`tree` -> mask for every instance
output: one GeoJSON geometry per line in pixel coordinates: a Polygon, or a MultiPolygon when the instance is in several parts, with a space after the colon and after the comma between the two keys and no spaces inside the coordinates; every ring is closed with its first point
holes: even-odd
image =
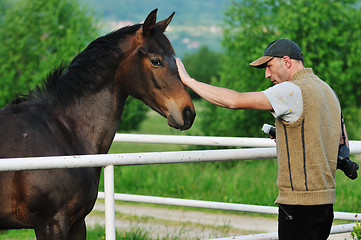
{"type": "MultiPolygon", "coordinates": [[[[223,54],[211,50],[206,46],[202,46],[197,52],[193,53],[186,53],[182,60],[187,68],[187,72],[193,77],[198,80],[203,82],[210,83],[213,78],[219,78],[219,72],[221,69],[221,65],[223,62],[223,54]]],[[[192,98],[200,98],[193,91],[191,94],[192,98]]]]}
{"type": "MultiPolygon", "coordinates": [[[[34,1],[22,0],[8,1],[1,2],[0,7],[1,12],[0,17],[0,106],[5,105],[14,97],[15,93],[23,93],[28,91],[33,88],[37,84],[41,85],[42,79],[62,62],[66,65],[68,63],[93,40],[99,35],[98,24],[98,20],[94,17],[90,9],[76,0],[38,0],[34,1]]],[[[122,130],[131,130],[136,128],[145,117],[145,105],[139,101],[132,101],[130,98],[128,106],[126,106],[120,128],[122,130]]]]}
{"type": "Polygon", "coordinates": [[[50,71],[59,65],[63,60],[66,64],[97,35],[96,23],[87,8],[80,5],[75,0],[40,0],[34,1],[20,0],[14,2],[8,6],[4,14],[0,29],[0,37],[1,41],[0,48],[0,105],[6,104],[9,100],[13,98],[14,91],[23,92],[34,87],[50,71]]]}
{"type": "Polygon", "coordinates": [[[3,19],[4,13],[7,7],[7,0],[2,0],[4,1],[0,1],[0,25],[2,20],[3,19]]]}
{"type": "MultiPolygon", "coordinates": [[[[242,92],[263,90],[270,86],[270,81],[264,78],[264,71],[250,67],[249,63],[262,55],[264,50],[271,41],[281,38],[289,38],[299,44],[305,55],[305,67],[312,67],[315,73],[332,87],[339,96],[347,122],[359,121],[360,113],[357,109],[361,107],[361,97],[360,78],[361,70],[358,66],[361,52],[361,43],[358,38],[361,32],[361,15],[359,1],[355,0],[332,1],[324,0],[315,1],[305,0],[296,1],[280,0],[249,0],[237,1],[233,0],[225,13],[224,38],[222,43],[225,49],[226,56],[220,80],[212,83],[217,85],[234,89],[242,92]]],[[[262,136],[260,129],[264,122],[273,122],[270,114],[255,110],[232,111],[210,106],[208,112],[211,117],[206,120],[203,127],[208,134],[216,135],[247,136],[262,136]]],[[[356,137],[352,130],[353,125],[348,124],[351,137],[356,137]]]]}
{"type": "Polygon", "coordinates": [[[134,130],[138,130],[140,126],[140,125],[146,118],[146,113],[148,112],[149,108],[142,102],[130,96],[127,99],[120,122],[118,129],[118,132],[128,132],[134,130]]]}

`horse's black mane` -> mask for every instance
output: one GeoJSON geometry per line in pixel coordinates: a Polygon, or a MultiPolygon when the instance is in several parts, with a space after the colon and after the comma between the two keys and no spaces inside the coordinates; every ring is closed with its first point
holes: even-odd
{"type": "MultiPolygon", "coordinates": [[[[98,38],[92,42],[81,52],[74,58],[68,66],[64,66],[63,63],[53,71],[49,73],[47,77],[43,82],[42,86],[37,86],[27,94],[21,95],[13,100],[11,104],[18,104],[25,101],[38,100],[44,100],[46,99],[59,104],[66,105],[72,102],[77,98],[83,96],[92,89],[102,83],[99,81],[105,77],[114,76],[118,64],[123,55],[120,46],[128,34],[134,33],[143,25],[138,24],[125,27],[98,38]]],[[[174,51],[169,41],[158,27],[155,27],[150,35],[162,46],[163,50],[174,55],[174,51]]]]}

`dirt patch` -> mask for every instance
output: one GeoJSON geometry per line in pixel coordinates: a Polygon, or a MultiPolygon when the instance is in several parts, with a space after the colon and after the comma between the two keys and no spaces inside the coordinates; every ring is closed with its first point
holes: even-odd
{"type": "MultiPolygon", "coordinates": [[[[127,232],[136,229],[141,229],[142,233],[146,233],[151,237],[155,239],[160,238],[165,238],[180,237],[184,239],[201,239],[216,238],[236,236],[260,233],[273,232],[277,232],[277,216],[271,217],[257,217],[238,214],[240,213],[211,212],[196,210],[187,210],[163,207],[134,204],[116,203],[116,225],[117,229],[127,232]]],[[[88,226],[105,224],[104,213],[104,203],[98,201],[95,206],[93,211],[86,219],[88,226]]],[[[349,233],[329,236],[329,240],[338,240],[351,239],[349,233]]]]}

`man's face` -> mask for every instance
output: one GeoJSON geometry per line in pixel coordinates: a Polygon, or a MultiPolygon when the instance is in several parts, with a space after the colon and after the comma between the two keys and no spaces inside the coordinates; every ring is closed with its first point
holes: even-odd
{"type": "Polygon", "coordinates": [[[273,84],[278,84],[289,80],[289,75],[288,70],[285,64],[283,63],[282,58],[275,57],[267,63],[265,71],[265,77],[270,79],[273,84]]]}

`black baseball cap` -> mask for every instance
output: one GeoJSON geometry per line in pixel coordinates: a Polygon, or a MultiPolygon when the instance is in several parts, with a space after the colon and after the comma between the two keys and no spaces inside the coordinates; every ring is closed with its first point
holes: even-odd
{"type": "Polygon", "coordinates": [[[251,66],[259,68],[265,68],[268,61],[270,61],[274,57],[278,57],[283,58],[281,57],[287,56],[291,58],[291,59],[302,60],[303,62],[303,54],[300,48],[297,44],[290,40],[286,38],[282,38],[284,39],[279,39],[274,41],[269,44],[264,53],[263,56],[254,61],[250,63],[251,66]]]}

